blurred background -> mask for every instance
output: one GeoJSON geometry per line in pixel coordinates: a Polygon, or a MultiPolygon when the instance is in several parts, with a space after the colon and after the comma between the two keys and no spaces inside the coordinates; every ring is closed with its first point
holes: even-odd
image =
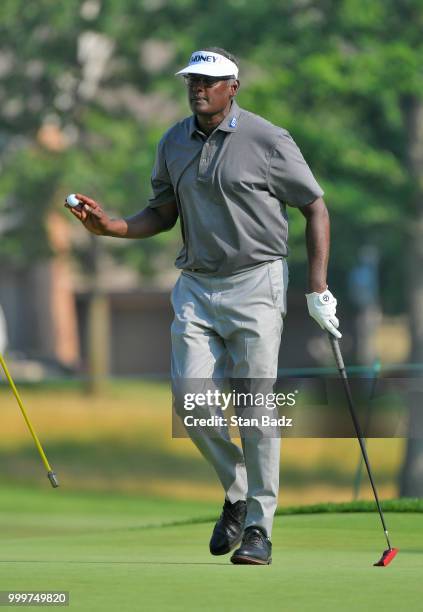
{"type": "MultiPolygon", "coordinates": [[[[20,389],[29,414],[64,487],[177,498],[221,500],[222,494],[214,475],[189,440],[172,439],[169,370],[171,308],[168,296],[178,274],[173,265],[181,240],[179,227],[147,241],[128,241],[90,236],[62,206],[67,193],[82,192],[100,202],[111,215],[120,216],[134,213],[146,206],[156,145],[166,128],[190,113],[183,84],[173,73],[186,63],[192,51],[209,46],[222,46],[240,58],[240,105],[291,131],[323,189],[331,215],[332,237],[329,286],[337,297],[346,362],[366,376],[421,375],[423,364],[423,4],[422,0],[248,0],[172,0],[70,0],[66,2],[3,0],[0,11],[0,348],[20,389]]],[[[355,440],[293,439],[284,441],[281,462],[281,505],[372,497],[366,481],[359,487],[359,449],[355,440]]],[[[303,215],[290,209],[289,304],[280,356],[280,370],[301,377],[333,365],[327,341],[305,310],[306,258],[303,215]]],[[[383,497],[423,496],[423,441],[411,438],[369,440],[369,451],[383,497]]],[[[0,384],[1,464],[0,482],[25,486],[44,486],[41,466],[14,399],[2,375],[0,384]]],[[[423,420],[420,404],[410,414],[410,432],[423,420]]]]}

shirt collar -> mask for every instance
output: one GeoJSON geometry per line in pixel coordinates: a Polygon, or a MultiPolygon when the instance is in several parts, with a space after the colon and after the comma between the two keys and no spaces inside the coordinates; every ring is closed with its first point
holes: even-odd
{"type": "Polygon", "coordinates": [[[233,132],[237,130],[240,112],[240,108],[233,98],[230,111],[228,114],[217,128],[217,129],[228,132],[233,132]]]}
{"type": "MultiPolygon", "coordinates": [[[[241,110],[234,98],[232,102],[230,111],[223,121],[218,125],[216,129],[221,130],[227,132],[233,132],[237,129],[239,121],[239,117],[241,110]]],[[[191,115],[189,119],[189,136],[192,137],[195,132],[200,130],[199,129],[196,124],[195,115],[191,115]]]]}

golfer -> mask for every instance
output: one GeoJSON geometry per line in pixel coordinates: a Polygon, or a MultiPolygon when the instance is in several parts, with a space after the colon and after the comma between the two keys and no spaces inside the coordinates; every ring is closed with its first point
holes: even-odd
{"type": "MultiPolygon", "coordinates": [[[[100,235],[135,239],[146,238],[171,229],[180,217],[183,245],[174,264],[182,271],[172,292],[174,319],[172,326],[172,381],[219,379],[226,376],[246,381],[254,379],[276,379],[280,341],[286,309],[288,220],[285,206],[299,207],[306,220],[306,240],[309,266],[307,302],[309,313],[322,328],[339,337],[335,298],[328,289],[326,279],[329,249],[329,218],[322,191],[294,141],[287,131],[238,106],[235,100],[240,85],[236,58],[223,49],[215,47],[193,52],[187,66],[176,74],[185,79],[192,115],[176,123],[165,133],[158,146],[156,161],[152,174],[152,195],[146,208],[129,218],[111,219],[97,202],[81,194],[76,194],[81,204],[70,210],[90,232],[100,235]]],[[[225,492],[223,511],[210,539],[210,553],[222,556],[237,547],[231,558],[232,563],[267,564],[271,562],[271,530],[278,499],[279,479],[280,437],[242,437],[242,448],[231,441],[226,427],[222,426],[219,435],[210,435],[208,428],[187,429],[198,448],[215,469],[225,492]]]]}

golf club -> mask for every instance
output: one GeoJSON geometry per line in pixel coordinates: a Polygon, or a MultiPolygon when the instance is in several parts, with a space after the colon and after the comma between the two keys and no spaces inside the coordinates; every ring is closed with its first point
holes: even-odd
{"type": "MultiPolygon", "coordinates": [[[[368,432],[371,421],[372,405],[372,401],[374,397],[381,369],[381,365],[378,359],[374,361],[372,369],[373,371],[373,375],[371,384],[371,388],[369,396],[369,406],[367,411],[366,420],[364,431],[368,432]]],[[[353,499],[357,500],[359,496],[360,488],[362,479],[363,467],[363,457],[360,452],[360,455],[356,473],[354,480],[354,490],[353,499]]]]}
{"type": "Polygon", "coordinates": [[[398,549],[391,546],[387,528],[372,474],[364,440],[354,407],[351,393],[343,359],[337,338],[336,338],[328,331],[329,340],[331,344],[334,356],[343,384],[350,412],[368,474],[373,491],[376,503],[383,528],[388,547],[383,553],[379,561],[373,564],[375,566],[386,566],[391,562],[398,552],[398,549]]]}
{"type": "Polygon", "coordinates": [[[25,421],[34,440],[36,446],[47,472],[47,476],[53,488],[57,488],[59,485],[57,477],[55,473],[52,469],[49,463],[39,440],[34,430],[28,417],[16,387],[10,374],[3,356],[0,353],[0,363],[14,395],[20,408],[25,421]]]}

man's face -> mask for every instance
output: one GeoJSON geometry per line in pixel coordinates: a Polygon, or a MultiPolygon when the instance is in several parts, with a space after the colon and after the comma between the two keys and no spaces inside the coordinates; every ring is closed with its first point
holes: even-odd
{"type": "Polygon", "coordinates": [[[191,74],[193,75],[186,75],[185,79],[188,91],[188,96],[190,107],[194,114],[201,115],[213,115],[222,112],[229,104],[231,100],[236,94],[239,86],[239,82],[232,78],[228,79],[224,77],[211,77],[191,74]]]}

